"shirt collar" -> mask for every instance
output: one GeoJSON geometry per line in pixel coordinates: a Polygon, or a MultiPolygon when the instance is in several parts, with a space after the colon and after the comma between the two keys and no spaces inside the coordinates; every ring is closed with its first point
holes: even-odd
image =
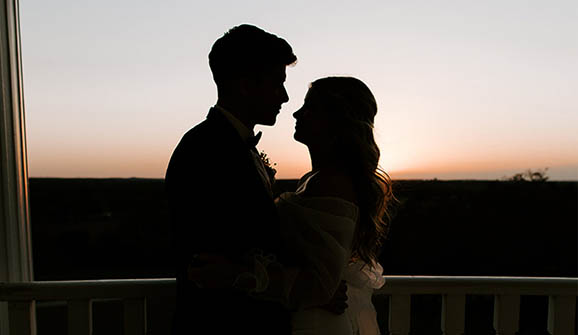
{"type": "Polygon", "coordinates": [[[218,105],[215,105],[214,108],[222,113],[229,121],[237,131],[244,142],[246,142],[250,137],[254,136],[254,131],[245,126],[245,125],[232,114],[228,111],[222,107],[218,105]]]}

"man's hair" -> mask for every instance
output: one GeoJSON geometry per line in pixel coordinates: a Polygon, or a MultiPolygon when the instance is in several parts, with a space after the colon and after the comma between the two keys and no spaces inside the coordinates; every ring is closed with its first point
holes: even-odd
{"type": "Polygon", "coordinates": [[[252,25],[244,24],[232,28],[214,43],[209,54],[209,63],[215,83],[218,85],[229,79],[256,74],[273,66],[283,65],[287,66],[295,63],[298,59],[293,53],[291,46],[285,40],[252,25]]]}

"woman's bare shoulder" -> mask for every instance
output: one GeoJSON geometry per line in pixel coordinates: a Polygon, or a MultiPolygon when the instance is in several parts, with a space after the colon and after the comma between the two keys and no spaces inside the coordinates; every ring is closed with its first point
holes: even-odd
{"type": "Polygon", "coordinates": [[[315,171],[309,171],[300,178],[297,184],[297,188],[301,186],[311,175],[315,173],[315,171]]]}
{"type": "Polygon", "coordinates": [[[321,171],[314,176],[308,183],[307,188],[305,191],[305,195],[310,196],[324,196],[340,198],[356,204],[358,203],[353,180],[349,175],[341,172],[328,170],[329,171],[321,171]]]}

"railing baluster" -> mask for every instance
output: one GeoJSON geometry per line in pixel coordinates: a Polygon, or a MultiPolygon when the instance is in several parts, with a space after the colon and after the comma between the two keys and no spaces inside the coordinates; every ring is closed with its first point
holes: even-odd
{"type": "Polygon", "coordinates": [[[461,335],[464,333],[465,325],[465,307],[466,299],[464,294],[448,294],[443,296],[442,305],[442,329],[444,335],[461,335]]]}
{"type": "Polygon", "coordinates": [[[411,304],[411,296],[408,294],[394,294],[390,296],[389,321],[389,329],[390,335],[408,335],[410,330],[411,304]]]}
{"type": "Polygon", "coordinates": [[[575,335],[576,296],[550,296],[549,300],[548,317],[548,332],[552,335],[575,335]]]}
{"type": "Polygon", "coordinates": [[[9,320],[10,334],[15,335],[36,335],[35,307],[35,301],[12,301],[8,302],[9,320]]]}
{"type": "Polygon", "coordinates": [[[124,335],[142,335],[146,334],[147,330],[146,307],[146,298],[139,298],[135,299],[124,299],[124,335]]]}
{"type": "Polygon", "coordinates": [[[494,298],[494,327],[497,335],[514,335],[517,333],[519,326],[520,300],[520,295],[496,295],[494,298]]]}
{"type": "Polygon", "coordinates": [[[92,335],[92,301],[88,299],[84,299],[82,300],[68,300],[68,333],[76,335],[92,335]]]}

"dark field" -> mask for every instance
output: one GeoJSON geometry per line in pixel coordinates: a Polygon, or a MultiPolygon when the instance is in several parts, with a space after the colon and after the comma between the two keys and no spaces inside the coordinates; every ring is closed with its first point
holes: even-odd
{"type": "MultiPolygon", "coordinates": [[[[438,181],[395,181],[394,192],[399,201],[395,209],[389,239],[385,244],[381,258],[386,274],[433,275],[546,276],[578,277],[578,271],[578,182],[438,181]]],[[[173,275],[170,260],[170,230],[162,180],[134,179],[30,179],[30,200],[35,276],[36,280],[168,277],[173,275]]],[[[280,180],[277,185],[280,191],[293,190],[296,181],[280,180]]]]}
{"type": "MultiPolygon", "coordinates": [[[[435,181],[402,181],[394,181],[394,192],[399,201],[393,213],[393,222],[380,259],[386,274],[417,275],[534,276],[563,277],[578,277],[578,182],[435,181]]],[[[170,253],[170,230],[162,180],[135,179],[33,179],[29,182],[35,280],[173,277],[170,253]]],[[[413,296],[412,301],[412,335],[439,334],[439,310],[441,306],[441,296],[413,296]]],[[[546,334],[548,297],[522,296],[519,335],[546,334]]],[[[466,335],[495,334],[491,325],[493,300],[490,296],[468,296],[466,335]]],[[[94,302],[94,334],[122,334],[122,303],[112,302],[94,302]]],[[[66,328],[66,308],[62,305],[38,307],[39,334],[63,334],[66,328]]],[[[149,310],[159,317],[156,324],[149,324],[150,334],[165,334],[170,324],[171,314],[171,301],[149,301],[149,310]]],[[[383,326],[387,321],[387,297],[379,297],[375,302],[383,326]]],[[[296,180],[279,180],[277,186],[280,192],[295,189],[296,180]]]]}

